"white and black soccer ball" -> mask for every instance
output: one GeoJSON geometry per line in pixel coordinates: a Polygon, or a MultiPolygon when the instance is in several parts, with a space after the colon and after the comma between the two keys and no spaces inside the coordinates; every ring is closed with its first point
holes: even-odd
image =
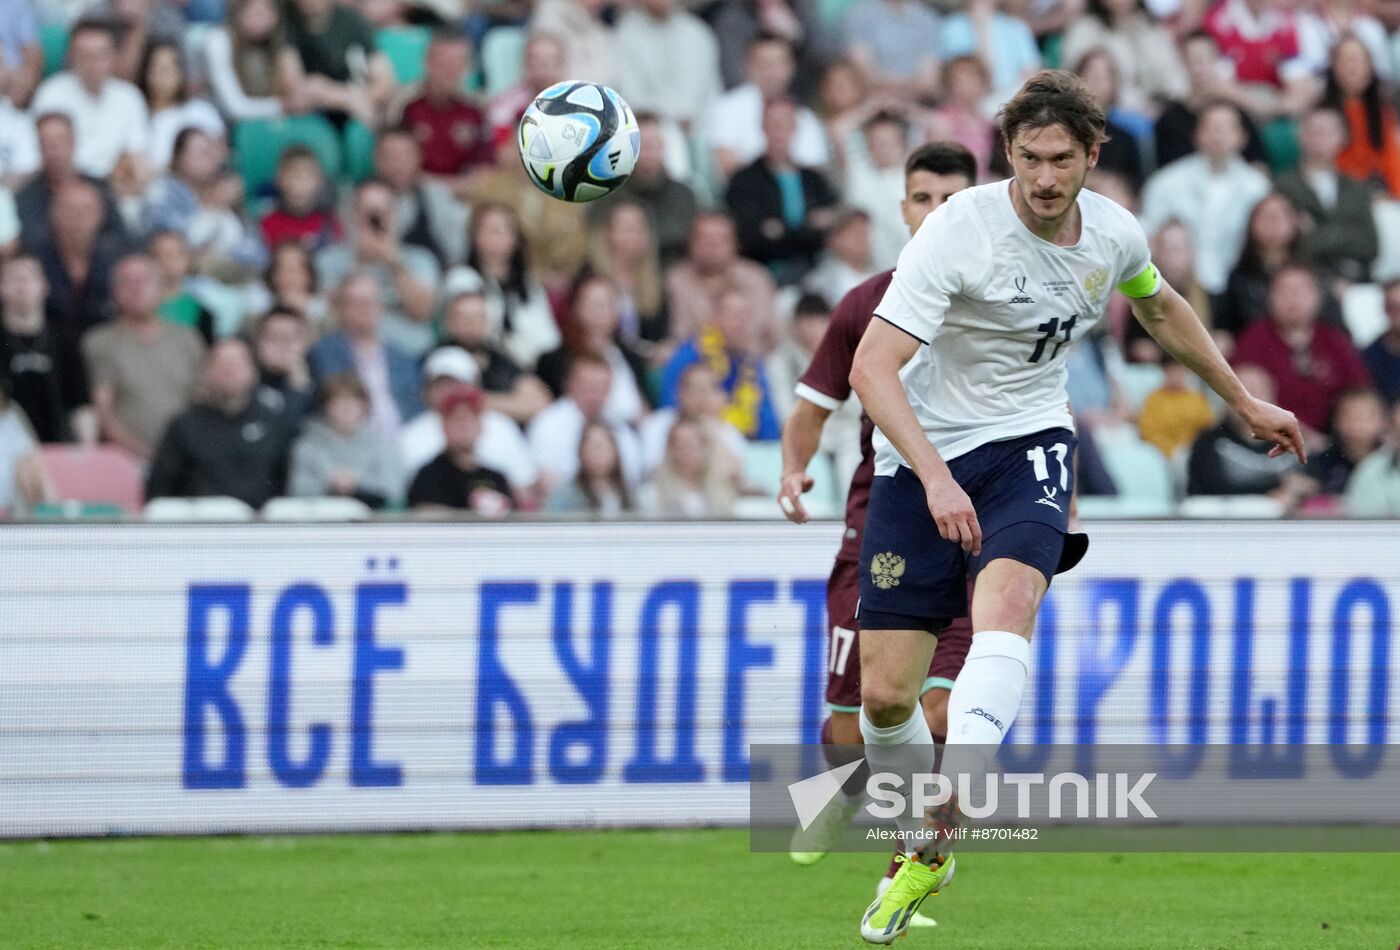
{"type": "Polygon", "coordinates": [[[588,202],[602,197],[619,188],[634,169],[640,145],[640,132],[632,108],[613,90],[600,84],[582,81],[563,81],[544,89],[527,109],[520,122],[517,142],[521,158],[532,182],[545,193],[568,202],[588,202]]]}

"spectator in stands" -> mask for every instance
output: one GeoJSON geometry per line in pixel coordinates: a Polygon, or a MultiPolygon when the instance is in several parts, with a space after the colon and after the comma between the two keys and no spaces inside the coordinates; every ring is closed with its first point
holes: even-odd
{"type": "Polygon", "coordinates": [[[301,82],[304,102],[313,109],[323,112],[338,125],[353,117],[372,129],[377,125],[380,111],[388,102],[394,87],[393,67],[376,46],[371,26],[354,7],[332,0],[293,0],[287,6],[287,36],[299,55],[305,75],[301,82]]]}
{"type": "Polygon", "coordinates": [[[274,0],[233,0],[226,23],[216,24],[207,31],[204,49],[205,68],[216,102],[224,116],[233,122],[280,118],[292,106],[300,106],[306,96],[301,83],[304,76],[300,56],[287,38],[281,6],[274,0]]]}
{"type": "Polygon", "coordinates": [[[456,384],[442,399],[440,408],[446,448],[442,453],[418,471],[408,489],[407,498],[409,506],[416,510],[450,509],[464,510],[487,516],[501,516],[515,507],[509,483],[501,472],[484,466],[478,456],[477,445],[482,429],[483,396],[479,390],[467,384],[456,384]]]}
{"type": "Polygon", "coordinates": [[[611,86],[616,86],[618,63],[612,26],[604,18],[606,0],[540,0],[535,4],[529,27],[532,33],[557,36],[567,49],[564,72],[568,75],[611,86]]]}
{"type": "Polygon", "coordinates": [[[23,411],[10,400],[7,389],[8,380],[0,376],[0,513],[8,514],[29,509],[52,498],[53,492],[47,482],[34,439],[27,426],[23,411]]]}
{"type": "Polygon", "coordinates": [[[162,230],[152,233],[147,240],[147,250],[157,265],[160,277],[162,302],[159,311],[162,317],[170,322],[196,330],[207,344],[212,344],[215,334],[214,317],[211,311],[203,305],[192,289],[193,258],[183,232],[170,230],[162,230]]]}
{"type": "Polygon", "coordinates": [[[1346,36],[1334,47],[1324,103],[1342,113],[1346,121],[1350,141],[1337,157],[1337,167],[1344,175],[1381,185],[1392,198],[1400,197],[1400,125],[1390,92],[1377,74],[1370,54],[1364,44],[1354,36],[1346,36]]]}
{"type": "MultiPolygon", "coordinates": [[[[637,118],[641,138],[637,163],[627,183],[626,197],[646,209],[650,220],[650,227],[655,236],[662,264],[668,266],[683,256],[697,211],[696,197],[689,186],[670,177],[665,165],[665,146],[661,124],[654,113],[638,113],[637,118]]],[[[599,214],[607,215],[609,206],[617,204],[616,200],[596,205],[599,214]]]]}
{"type": "Polygon", "coordinates": [[[941,44],[940,18],[930,7],[914,0],[859,0],[845,12],[842,24],[842,37],[847,55],[870,85],[898,99],[917,100],[932,97],[937,90],[939,61],[937,53],[941,44]]]}
{"type": "Polygon", "coordinates": [[[0,98],[7,99],[7,104],[16,111],[26,109],[44,73],[44,53],[41,47],[35,7],[27,0],[6,5],[4,20],[0,25],[0,62],[5,66],[0,72],[0,98]]]}
{"type": "Polygon", "coordinates": [[[1104,49],[1091,49],[1077,62],[1074,71],[1083,78],[1106,116],[1105,132],[1109,139],[1101,144],[1099,160],[1095,168],[1096,177],[1107,171],[1122,177],[1134,193],[1142,185],[1143,173],[1142,158],[1135,132],[1118,121],[1122,111],[1116,108],[1119,95],[1119,76],[1117,64],[1112,54],[1104,49]]]}
{"type": "Polygon", "coordinates": [[[1305,472],[1316,484],[1315,493],[1324,496],[1342,496],[1353,473],[1363,460],[1381,448],[1386,435],[1387,421],[1386,407],[1373,389],[1353,388],[1342,392],[1337,398],[1329,429],[1329,445],[1325,450],[1310,457],[1305,472]]]}
{"type": "Polygon", "coordinates": [[[1155,158],[1159,168],[1190,155],[1201,110],[1213,102],[1224,101],[1236,106],[1246,140],[1242,155],[1249,164],[1263,165],[1267,160],[1263,141],[1254,122],[1247,113],[1249,101],[1247,92],[1231,79],[1232,64],[1225,60],[1214,38],[1202,29],[1185,35],[1181,45],[1190,87],[1186,95],[1171,102],[1163,108],[1154,125],[1155,158]]]}
{"type": "Polygon", "coordinates": [[[8,258],[0,267],[0,305],[3,309],[0,326],[0,375],[13,402],[23,411],[40,443],[72,442],[82,427],[76,418],[88,403],[86,375],[75,339],[61,337],[50,325],[46,308],[48,286],[40,263],[28,254],[8,258]]]}
{"type": "Polygon", "coordinates": [[[698,362],[687,366],[680,374],[675,405],[649,413],[638,428],[644,472],[651,473],[663,462],[670,428],[679,420],[687,420],[699,424],[723,458],[723,467],[737,480],[741,472],[747,441],[742,433],[722,417],[726,404],[726,396],[714,369],[708,363],[698,362]]]}
{"type": "Polygon", "coordinates": [[[720,458],[702,427],[689,420],[677,420],[668,433],[664,460],[650,479],[639,491],[639,507],[654,517],[697,519],[702,518],[723,518],[732,514],[735,495],[733,485],[720,463],[720,458]]]}
{"type": "Polygon", "coordinates": [[[1161,451],[1164,456],[1171,458],[1179,450],[1192,444],[1200,433],[1214,424],[1215,416],[1205,396],[1192,385],[1192,380],[1185,368],[1167,355],[1162,360],[1164,375],[1163,385],[1147,396],[1138,417],[1138,426],[1141,439],[1161,451]]]}
{"type": "Polygon", "coordinates": [[[149,130],[146,139],[146,154],[152,169],[159,172],[170,164],[176,137],[184,128],[198,128],[214,139],[225,139],[225,125],[216,108],[204,99],[192,97],[180,46],[174,39],[149,43],[143,54],[137,84],[145,100],[149,116],[149,130]]]}
{"type": "Polygon", "coordinates": [[[88,333],[82,340],[82,350],[92,388],[91,397],[103,437],[141,458],[150,458],[169,422],[189,405],[205,354],[205,346],[196,332],[160,319],[160,284],[157,266],[149,256],[135,254],[122,258],[113,269],[111,294],[116,310],[115,320],[88,333]]]}
{"type": "Polygon", "coordinates": [[[504,414],[523,426],[554,399],[550,391],[535,374],[524,371],[490,336],[486,299],[480,289],[458,293],[447,302],[442,319],[442,346],[460,348],[468,353],[476,363],[478,375],[470,381],[479,386],[485,394],[487,408],[504,414]]]}
{"type": "Polygon", "coordinates": [[[356,371],[370,393],[372,429],[386,438],[397,438],[402,423],[417,414],[422,408],[415,362],[412,356],[381,338],[384,310],[378,280],[369,272],[353,271],[338,284],[333,301],[334,313],[340,329],[322,338],[308,352],[308,362],[313,379],[319,382],[336,373],[356,371]]]}
{"type": "Polygon", "coordinates": [[[647,407],[645,392],[647,369],[645,360],[618,340],[621,315],[618,291],[612,281],[600,275],[585,275],[578,280],[569,297],[563,342],[560,347],[540,356],[536,372],[556,398],[562,395],[570,364],[581,355],[588,354],[603,359],[611,367],[611,386],[603,414],[608,419],[634,424],[640,419],[647,407]]]}
{"type": "Polygon", "coordinates": [[[109,282],[112,268],[123,249],[121,241],[100,233],[103,211],[101,191],[85,180],[77,179],[66,184],[56,193],[51,204],[47,237],[34,247],[34,253],[42,265],[49,285],[49,307],[55,318],[55,330],[73,339],[105,318],[110,299],[109,282]]]}
{"type": "MultiPolygon", "coordinates": [[[[565,72],[567,53],[563,40],[556,36],[545,33],[531,33],[526,41],[523,53],[521,78],[516,84],[497,94],[490,104],[487,115],[493,145],[498,148],[513,141],[519,119],[532,101],[543,89],[569,78],[565,72]]],[[[629,98],[629,104],[638,107],[635,101],[629,98]]],[[[518,158],[512,154],[510,158],[518,164],[518,158]]]]}
{"type": "Polygon", "coordinates": [[[24,244],[31,249],[38,249],[49,236],[50,211],[55,194],[67,183],[84,180],[97,190],[102,205],[100,231],[105,235],[119,239],[125,236],[125,227],[110,186],[105,180],[84,175],[75,166],[76,144],[73,122],[66,114],[54,112],[40,115],[36,123],[36,132],[41,161],[39,172],[16,193],[15,198],[24,244]]]}
{"type": "Polygon", "coordinates": [[[241,214],[242,198],[242,180],[225,168],[226,145],[197,128],[191,127],[180,131],[176,137],[169,173],[156,181],[147,194],[142,218],[145,230],[176,230],[186,235],[195,254],[199,271],[229,282],[250,279],[266,266],[266,250],[254,232],[246,226],[241,214]]]}
{"type": "Polygon", "coordinates": [[[770,349],[780,337],[775,301],[776,287],[771,276],[764,268],[739,256],[734,222],[721,212],[702,212],[696,217],[692,227],[687,258],[671,267],[666,274],[667,297],[671,303],[671,335],[674,340],[683,340],[700,332],[717,308],[725,291],[736,290],[745,295],[759,325],[757,331],[764,346],[770,349]]]}
{"type": "Polygon", "coordinates": [[[943,18],[939,30],[938,57],[945,61],[958,56],[978,55],[988,67],[994,96],[1001,102],[1014,95],[1024,82],[1042,66],[1041,56],[1033,33],[1024,18],[1009,11],[1013,4],[1005,0],[970,0],[943,18]]]}
{"type": "MultiPolygon", "coordinates": [[[[764,154],[766,149],[763,121],[765,102],[790,95],[795,67],[795,58],[791,44],[783,38],[761,33],[749,45],[745,82],[722,94],[710,105],[708,115],[708,138],[712,152],[712,162],[722,179],[726,179],[764,154]]],[[[790,146],[790,160],[799,167],[825,166],[828,161],[828,148],[820,121],[806,106],[798,106],[795,113],[796,127],[790,146]]]]}
{"type": "Polygon", "coordinates": [[[712,323],[681,345],[664,370],[660,402],[662,406],[675,406],[680,375],[686,367],[696,362],[705,362],[714,368],[726,393],[726,407],[721,415],[751,440],[768,440],[780,438],[780,424],[773,401],[765,367],[757,346],[757,323],[748,298],[740,292],[730,291],[722,295],[712,323]]]}
{"type": "Polygon", "coordinates": [[[1338,395],[1346,388],[1371,385],[1369,376],[1345,330],[1320,322],[1322,295],[1316,276],[1304,266],[1291,263],[1274,275],[1269,294],[1270,318],[1251,326],[1238,337],[1234,360],[1260,367],[1270,375],[1279,405],[1294,413],[1303,427],[1304,435],[1315,446],[1320,444],[1338,395]]]}
{"type": "Polygon", "coordinates": [[[140,85],[144,52],[153,43],[177,42],[182,39],[187,25],[184,12],[174,0],[104,0],[90,7],[85,15],[105,24],[111,29],[115,43],[115,75],[126,81],[140,85]]]}
{"type": "Polygon", "coordinates": [[[542,411],[533,419],[527,430],[527,437],[546,490],[550,491],[577,475],[579,445],[586,422],[598,422],[610,427],[619,446],[623,470],[629,485],[637,485],[641,471],[641,453],[636,433],[626,424],[608,417],[606,409],[613,383],[613,371],[607,361],[591,354],[581,354],[572,361],[566,379],[564,396],[542,411]]]}
{"type": "Polygon", "coordinates": [[[715,36],[708,26],[674,0],[639,0],[638,4],[625,10],[617,20],[616,49],[619,58],[618,90],[634,108],[649,111],[680,124],[684,129],[698,131],[698,124],[721,89],[718,46],[715,36]]]}
{"type": "Polygon", "coordinates": [[[763,156],[733,174],[724,197],[735,222],[743,255],[768,266],[780,284],[796,283],[811,269],[834,217],[838,197],[830,182],[819,170],[797,167],[790,158],[792,140],[796,132],[796,106],[791,100],[776,99],[764,104],[763,127],[767,142],[763,156]]]}
{"type": "Polygon", "coordinates": [[[321,293],[319,279],[312,256],[305,246],[295,241],[286,241],[273,246],[269,267],[263,276],[265,286],[257,297],[257,305],[250,308],[254,311],[269,309],[274,306],[288,307],[304,315],[314,327],[320,327],[325,321],[329,305],[321,293]]]}
{"type": "Polygon", "coordinates": [[[1301,162],[1299,167],[1280,176],[1275,186],[1296,208],[1303,220],[1300,253],[1329,274],[1351,281],[1363,282],[1369,279],[1370,268],[1378,253],[1379,241],[1371,206],[1371,195],[1365,185],[1338,172],[1337,158],[1348,138],[1344,116],[1332,109],[1319,108],[1310,111],[1303,119],[1299,131],[1301,162]]]}
{"type": "Polygon", "coordinates": [[[1344,502],[1347,513],[1353,517],[1388,518],[1400,517],[1400,402],[1390,408],[1390,434],[1385,444],[1363,460],[1356,468],[1348,482],[1344,502]]]}
{"type": "Polygon", "coordinates": [[[273,249],[283,242],[296,241],[312,252],[319,252],[342,237],[341,227],[334,211],[330,184],[316,152],[305,145],[293,145],[284,149],[278,159],[275,181],[276,195],[274,207],[263,215],[260,221],[260,230],[264,244],[273,249]]]}
{"type": "Polygon", "coordinates": [[[81,20],[71,30],[68,51],[69,69],[43,81],[36,92],[32,109],[35,115],[57,112],[68,115],[72,121],[77,143],[76,165],[83,173],[98,177],[110,175],[123,158],[140,164],[145,151],[149,115],[140,92],[133,84],[115,77],[116,53],[113,32],[109,26],[98,21],[81,20]]]}
{"type": "Polygon", "coordinates": [[[486,297],[493,336],[520,366],[532,369],[541,354],[558,346],[562,340],[545,290],[530,271],[526,246],[516,214],[505,205],[485,204],[474,207],[468,233],[467,266],[450,273],[446,281],[449,291],[481,289],[486,297]]]}
{"type": "Polygon", "coordinates": [[[1253,114],[1270,119],[1280,115],[1296,115],[1315,100],[1318,90],[1312,63],[1304,55],[1299,39],[1295,14],[1290,6],[1270,0],[1224,0],[1209,11],[1203,21],[1204,29],[1216,42],[1228,65],[1233,65],[1233,80],[1250,102],[1246,107],[1253,114]]]}
{"type": "Polygon", "coordinates": [[[845,209],[837,217],[826,237],[825,248],[816,266],[803,281],[803,288],[830,300],[838,300],[850,290],[883,269],[875,262],[872,245],[870,216],[863,209],[845,209]]]}
{"type": "Polygon", "coordinates": [[[590,242],[589,266],[593,272],[611,279],[619,295],[620,317],[619,340],[642,356],[657,361],[658,347],[669,335],[669,318],[660,262],[651,222],[643,206],[625,197],[609,201],[590,242]]]}
{"type": "Polygon", "coordinates": [[[373,154],[374,174],[392,191],[395,201],[395,218],[398,240],[404,244],[425,249],[433,255],[440,267],[445,268],[461,262],[465,255],[464,240],[468,218],[466,209],[459,204],[449,188],[425,176],[422,163],[423,153],[414,132],[406,128],[382,130],[376,141],[373,154]]]}
{"type": "MultiPolygon", "coordinates": [[[[1302,496],[1310,485],[1302,475],[1297,457],[1287,454],[1271,457],[1269,444],[1255,439],[1250,426],[1235,411],[1228,411],[1221,423],[1197,437],[1189,458],[1187,492],[1191,495],[1227,496],[1232,495],[1269,495],[1286,504],[1302,496]]],[[[1274,390],[1270,374],[1256,365],[1236,365],[1236,373],[1247,392],[1259,400],[1273,401],[1274,390]]]]}
{"type": "Polygon", "coordinates": [[[278,306],[271,309],[257,320],[252,333],[253,353],[259,376],[256,398],[268,409],[282,418],[290,430],[299,431],[311,408],[315,392],[308,363],[308,353],[311,343],[310,325],[306,316],[299,310],[278,306]]]}
{"type": "Polygon", "coordinates": [[[231,496],[255,508],[284,493],[292,434],[280,418],[252,398],[257,382],[257,373],[247,343],[232,337],[213,346],[203,367],[200,390],[193,406],[173,418],[160,443],[147,477],[146,498],[231,496]]]}
{"type": "Polygon", "coordinates": [[[1400,402],[1400,279],[1391,279],[1383,285],[1383,304],[1388,326],[1385,332],[1362,352],[1362,359],[1377,390],[1389,406],[1400,402]]]}
{"type": "MultiPolygon", "coordinates": [[[[879,269],[892,268],[909,236],[899,208],[904,196],[904,162],[908,151],[909,129],[902,116],[889,111],[880,111],[863,125],[864,147],[863,154],[852,154],[847,166],[844,191],[846,203],[867,214],[873,263],[879,269]]],[[[827,289],[820,291],[833,301],[840,297],[827,289]]]]}
{"type": "Polygon", "coordinates": [[[1271,193],[1259,201],[1250,213],[1243,247],[1237,264],[1231,271],[1225,290],[1213,300],[1212,313],[1215,327],[1235,337],[1268,315],[1270,287],[1274,277],[1284,266],[1297,260],[1301,235],[1299,216],[1290,202],[1279,193],[1271,193]]]}
{"type": "Polygon", "coordinates": [[[875,103],[891,100],[889,95],[873,95],[862,71],[850,59],[838,59],[827,66],[821,75],[818,111],[824,126],[835,164],[839,168],[845,168],[852,159],[861,155],[864,144],[862,140],[862,126],[878,110],[875,103]]]}
{"type": "Polygon", "coordinates": [[[403,481],[398,462],[398,446],[373,432],[368,425],[370,410],[369,395],[354,372],[331,375],[323,382],[319,394],[320,413],[306,423],[305,430],[292,447],[288,494],[298,497],[352,497],[375,509],[385,508],[399,497],[403,481]]]}
{"type": "Polygon", "coordinates": [[[1140,219],[1150,233],[1175,217],[1191,230],[1196,250],[1197,279],[1209,293],[1223,292],[1231,269],[1236,264],[1244,239],[1248,217],[1255,203],[1270,191],[1268,178],[1244,162],[1241,153],[1245,139],[1237,108],[1226,102],[1216,102],[1202,108],[1195,136],[1196,152],[1162,168],[1149,178],[1144,189],[1140,219]]]}
{"type": "Polygon", "coordinates": [[[387,340],[412,357],[420,355],[433,343],[434,335],[430,322],[437,305],[437,287],[442,272],[432,253],[418,246],[404,244],[399,237],[398,206],[392,190],[381,181],[370,178],[356,187],[346,241],[326,248],[315,257],[321,283],[334,286],[353,272],[369,276],[375,283],[385,310],[384,333],[387,340]]]}
{"type": "Polygon", "coordinates": [[[1120,83],[1122,107],[1145,116],[1156,116],[1166,102],[1187,97],[1189,90],[1187,68],[1170,31],[1147,12],[1140,0],[1089,0],[1085,16],[1078,17],[1065,32],[1060,54],[1063,62],[1078,62],[1092,50],[1103,49],[1112,57],[1120,83]]]}
{"type": "MultiPolygon", "coordinates": [[[[25,180],[38,169],[40,160],[34,118],[16,105],[14,98],[16,89],[25,81],[19,72],[0,68],[0,184],[13,190],[18,190],[25,180]]],[[[4,46],[0,40],[0,50],[4,46]]]]}
{"type": "MultiPolygon", "coordinates": [[[[447,394],[464,384],[476,387],[481,374],[477,364],[468,353],[455,346],[443,346],[431,352],[425,359],[422,372],[424,401],[429,408],[404,425],[399,444],[405,472],[409,477],[444,450],[445,439],[439,407],[447,394]]],[[[517,500],[530,501],[540,477],[531,450],[519,426],[503,412],[492,409],[488,403],[481,416],[482,430],[476,444],[477,460],[485,466],[502,472],[511,486],[517,500]]]]}
{"type": "Polygon", "coordinates": [[[544,507],[547,512],[565,514],[587,514],[601,518],[610,518],[633,509],[632,493],[623,474],[620,450],[615,436],[609,427],[599,422],[586,423],[578,447],[578,473],[572,480],[561,483],[547,499],[544,507]]]}
{"type": "Polygon", "coordinates": [[[461,178],[476,170],[488,168],[496,161],[484,110],[465,93],[465,82],[472,69],[472,48],[467,36],[455,30],[442,28],[434,33],[425,56],[423,81],[400,94],[403,104],[396,117],[399,123],[412,131],[422,150],[422,166],[425,173],[456,189],[461,178]]]}
{"type": "MultiPolygon", "coordinates": [[[[1194,247],[1189,230],[1179,221],[1172,219],[1162,226],[1151,238],[1152,259],[1163,279],[1184,298],[1207,327],[1214,327],[1210,297],[1200,285],[1195,276],[1194,247]]],[[[1140,322],[1130,318],[1125,324],[1124,355],[1130,363],[1160,362],[1162,351],[1140,322]]],[[[1233,336],[1227,339],[1216,333],[1217,343],[1228,356],[1233,343],[1233,336]]]]}

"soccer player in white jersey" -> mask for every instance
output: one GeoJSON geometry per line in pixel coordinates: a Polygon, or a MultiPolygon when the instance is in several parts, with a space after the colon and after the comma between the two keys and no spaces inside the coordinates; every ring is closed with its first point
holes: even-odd
{"type": "MultiPolygon", "coordinates": [[[[1199,375],[1277,453],[1306,454],[1294,415],[1248,395],[1193,310],[1152,266],[1145,233],[1129,211],[1082,187],[1104,140],[1105,117],[1078,76],[1062,71],[1041,71],[1004,106],[999,117],[1014,178],[961,191],[927,218],[899,258],[896,274],[856,352],[850,381],[875,425],[876,471],[861,556],[861,727],[871,771],[908,772],[910,759],[932,766],[933,741],[917,700],[940,629],[966,609],[966,579],[977,579],[971,606],[974,641],[949,699],[944,774],[984,768],[1016,716],[1030,661],[1029,639],[1039,605],[1064,551],[1076,443],[1065,388],[1065,349],[1099,321],[1114,286],[1129,298],[1134,314],[1167,353],[1199,375]]],[[[946,842],[909,852],[889,889],[866,910],[860,929],[867,942],[887,944],[903,934],[920,902],[952,879],[955,863],[946,842]]],[[[934,819],[953,823],[956,803],[934,819]]]]}

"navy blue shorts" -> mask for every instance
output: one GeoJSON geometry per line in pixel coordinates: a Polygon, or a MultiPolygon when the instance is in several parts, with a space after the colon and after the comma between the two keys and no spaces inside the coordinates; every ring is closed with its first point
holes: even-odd
{"type": "Polygon", "coordinates": [[[972,501],[983,536],[980,556],[974,558],[964,552],[959,543],[941,538],[928,507],[923,485],[910,469],[901,466],[895,475],[874,478],[861,554],[861,593],[858,616],[861,629],[923,629],[937,634],[950,620],[967,614],[967,584],[985,564],[1000,557],[1016,560],[1039,570],[1047,579],[1072,566],[1084,552],[1078,539],[1066,548],[1076,437],[1067,429],[1053,429],[1028,436],[984,445],[949,462],[950,472],[972,501]]]}

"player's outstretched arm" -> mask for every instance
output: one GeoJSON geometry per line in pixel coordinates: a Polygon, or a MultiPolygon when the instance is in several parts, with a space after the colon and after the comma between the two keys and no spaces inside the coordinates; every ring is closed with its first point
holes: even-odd
{"type": "Polygon", "coordinates": [[[925,487],[929,508],[943,538],[959,542],[970,554],[980,554],[981,532],[971,501],[952,476],[946,464],[924,433],[900,381],[899,372],[918,350],[921,341],[877,316],[863,335],[853,362],[850,381],[866,412],[907,462],[925,487]]]}
{"type": "Polygon", "coordinates": [[[801,495],[813,487],[814,481],[805,471],[819,448],[822,429],[831,411],[799,397],[792,412],[783,429],[781,442],[783,470],[778,498],[779,504],[787,518],[797,524],[805,523],[810,519],[801,501],[801,495]]]}
{"type": "Polygon", "coordinates": [[[1163,280],[1159,291],[1149,298],[1129,298],[1134,314],[1153,338],[1174,358],[1197,374],[1247,422],[1256,438],[1274,443],[1270,452],[1271,458],[1291,451],[1306,463],[1306,451],[1298,422],[1292,413],[1250,395],[1236,376],[1203,323],[1186,300],[1163,280]]]}

